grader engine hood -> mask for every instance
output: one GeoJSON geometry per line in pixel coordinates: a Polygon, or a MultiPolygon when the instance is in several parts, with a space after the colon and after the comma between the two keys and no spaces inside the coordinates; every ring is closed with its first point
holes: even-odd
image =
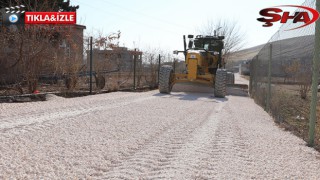
{"type": "Polygon", "coordinates": [[[188,73],[188,79],[191,81],[195,80],[198,76],[199,75],[203,75],[207,73],[208,73],[208,69],[209,65],[211,65],[213,61],[213,55],[210,53],[204,50],[188,50],[187,52],[186,61],[188,73]]]}
{"type": "Polygon", "coordinates": [[[187,56],[187,60],[192,59],[197,59],[198,60],[202,58],[202,54],[198,51],[188,51],[187,56]]]}
{"type": "Polygon", "coordinates": [[[201,63],[202,59],[201,54],[199,51],[190,51],[187,53],[186,62],[188,70],[188,79],[191,81],[195,80],[197,77],[198,72],[198,68],[201,63]]]}
{"type": "Polygon", "coordinates": [[[218,59],[219,55],[214,53],[202,50],[190,50],[187,52],[186,63],[187,64],[189,64],[192,60],[196,60],[199,67],[203,67],[203,70],[205,70],[205,72],[207,72],[205,69],[211,67],[218,67],[216,66],[218,59]]]}

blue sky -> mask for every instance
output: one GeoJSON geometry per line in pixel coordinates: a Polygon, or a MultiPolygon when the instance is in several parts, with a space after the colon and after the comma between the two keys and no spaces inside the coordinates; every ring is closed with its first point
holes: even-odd
{"type": "Polygon", "coordinates": [[[259,11],[264,8],[279,5],[301,5],[305,0],[218,0],[130,0],[94,0],[90,1],[86,0],[71,0],[71,4],[80,6],[77,16],[77,22],[87,26],[87,33],[97,30],[102,31],[106,34],[120,30],[122,32],[122,36],[120,40],[121,44],[131,48],[137,47],[143,49],[149,47],[160,48],[167,51],[179,50],[183,49],[182,39],[182,35],[192,34],[196,34],[197,28],[204,24],[210,19],[214,21],[220,19],[224,19],[237,22],[242,31],[246,32],[247,42],[246,47],[250,47],[266,43],[277,30],[280,25],[276,24],[271,28],[262,27],[262,24],[256,20],[260,16],[259,11]]]}

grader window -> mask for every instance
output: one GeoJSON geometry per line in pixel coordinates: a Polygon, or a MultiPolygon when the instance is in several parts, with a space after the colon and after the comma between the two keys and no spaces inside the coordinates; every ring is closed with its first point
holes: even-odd
{"type": "Polygon", "coordinates": [[[205,44],[204,47],[205,50],[209,51],[211,49],[210,44],[205,44]]]}
{"type": "Polygon", "coordinates": [[[195,48],[202,48],[202,42],[199,40],[194,40],[194,44],[195,48]]]}
{"type": "Polygon", "coordinates": [[[211,38],[198,38],[194,40],[194,49],[204,49],[208,51],[219,51],[223,48],[222,41],[217,39],[211,38]]]}

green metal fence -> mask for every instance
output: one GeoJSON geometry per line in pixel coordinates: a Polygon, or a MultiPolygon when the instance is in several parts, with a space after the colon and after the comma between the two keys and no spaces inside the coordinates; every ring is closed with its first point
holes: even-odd
{"type": "MultiPolygon", "coordinates": [[[[252,98],[268,112],[274,116],[275,120],[288,129],[292,130],[298,135],[307,140],[308,136],[310,115],[310,104],[312,100],[317,101],[316,96],[311,96],[312,72],[314,53],[320,53],[315,51],[315,24],[294,30],[286,31],[304,24],[294,23],[283,24],[281,27],[265,45],[262,49],[252,60],[250,66],[251,75],[249,92],[252,98]]],[[[301,6],[307,6],[312,8],[316,8],[316,0],[306,0],[301,6]]],[[[320,145],[319,132],[316,136],[316,146],[320,145]]],[[[296,12],[305,11],[304,9],[297,9],[296,12]]],[[[317,111],[317,107],[314,109],[317,111]]]]}

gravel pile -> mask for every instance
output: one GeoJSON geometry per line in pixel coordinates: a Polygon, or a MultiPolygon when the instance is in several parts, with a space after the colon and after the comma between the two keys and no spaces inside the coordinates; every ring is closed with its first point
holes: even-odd
{"type": "Polygon", "coordinates": [[[231,95],[224,99],[215,98],[209,93],[191,93],[175,92],[170,95],[162,95],[155,91],[140,93],[126,93],[122,92],[68,99],[52,96],[49,101],[18,104],[0,104],[0,179],[108,179],[112,178],[145,179],[198,179],[316,179],[320,179],[320,154],[314,150],[305,146],[305,142],[297,137],[278,128],[268,114],[247,97],[231,95]]]}

